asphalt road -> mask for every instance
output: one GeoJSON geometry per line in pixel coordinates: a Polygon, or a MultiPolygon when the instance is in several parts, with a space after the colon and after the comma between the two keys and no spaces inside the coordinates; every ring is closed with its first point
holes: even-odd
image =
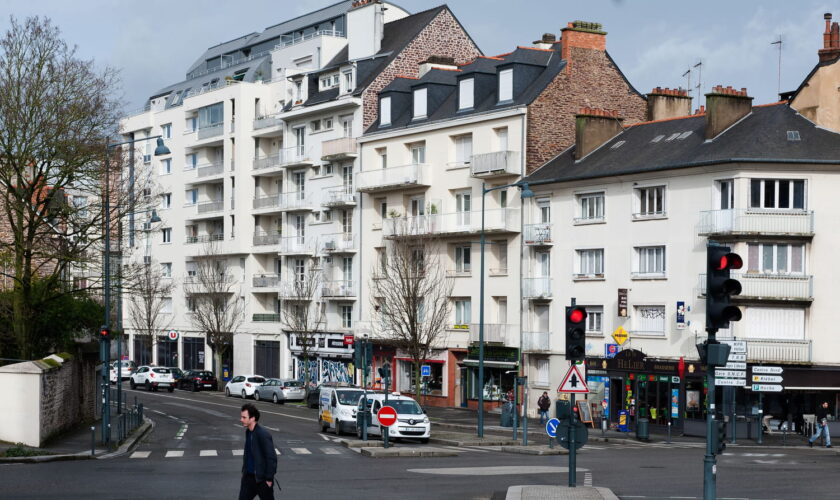
{"type": "MultiPolygon", "coordinates": [[[[69,499],[120,498],[185,499],[237,499],[245,433],[237,421],[242,400],[211,393],[125,391],[131,402],[136,395],[156,424],[153,432],[131,455],[109,460],[0,465],[0,499],[58,498],[69,499]]],[[[504,453],[493,447],[460,447],[458,457],[372,459],[336,444],[334,435],[320,433],[316,421],[316,410],[291,404],[277,405],[259,401],[261,424],[270,429],[279,452],[277,477],[285,498],[323,498],[327,495],[340,499],[398,498],[403,499],[501,499],[509,486],[523,484],[568,484],[567,456],[533,456],[504,453]]],[[[609,487],[621,498],[702,498],[702,448],[690,445],[623,445],[592,442],[579,452],[577,483],[609,487]]],[[[836,475],[840,459],[832,450],[819,449],[730,446],[718,462],[718,498],[767,499],[838,498],[836,475]]],[[[422,446],[415,443],[401,443],[397,446],[422,446]]]]}

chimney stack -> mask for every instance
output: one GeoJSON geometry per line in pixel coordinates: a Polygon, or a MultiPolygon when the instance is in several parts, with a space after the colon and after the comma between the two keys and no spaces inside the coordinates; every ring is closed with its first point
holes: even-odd
{"type": "Polygon", "coordinates": [[[706,117],[705,138],[709,141],[751,112],[753,98],[748,96],[746,88],[736,90],[730,86],[726,87],[719,85],[712,88],[712,92],[705,94],[706,100],[706,117]]]}
{"type": "Polygon", "coordinates": [[[580,160],[603,144],[623,131],[622,120],[616,110],[607,110],[584,107],[580,109],[576,117],[575,160],[580,160]]]}
{"type": "Polygon", "coordinates": [[[586,49],[602,51],[606,51],[606,32],[602,30],[602,24],[577,20],[569,23],[567,27],[561,30],[561,58],[567,61],[567,65],[571,65],[571,56],[572,48],[586,49]]]}
{"type": "Polygon", "coordinates": [[[460,71],[455,61],[454,57],[448,56],[439,56],[433,55],[428,57],[425,61],[420,62],[418,70],[418,78],[421,78],[432,69],[440,69],[454,71],[460,71]]]}
{"type": "Polygon", "coordinates": [[[384,12],[385,8],[380,0],[355,0],[346,14],[346,26],[345,30],[348,42],[348,59],[353,60],[369,57],[379,52],[384,34],[384,12]]]}
{"type": "Polygon", "coordinates": [[[656,87],[647,95],[647,121],[653,121],[679,117],[691,115],[691,104],[692,98],[688,95],[688,91],[683,89],[675,89],[656,87]]]}
{"type": "Polygon", "coordinates": [[[824,43],[824,48],[818,51],[819,61],[822,62],[834,59],[840,54],[840,26],[837,22],[831,23],[832,13],[824,13],[825,25],[825,31],[823,35],[824,43]]]}
{"type": "Polygon", "coordinates": [[[556,41],[556,36],[551,33],[544,33],[541,39],[536,41],[532,42],[535,48],[544,49],[552,49],[554,44],[556,41]]]}

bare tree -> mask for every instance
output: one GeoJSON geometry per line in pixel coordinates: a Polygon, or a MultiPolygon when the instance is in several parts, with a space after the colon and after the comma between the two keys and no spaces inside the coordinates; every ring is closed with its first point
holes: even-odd
{"type": "Polygon", "coordinates": [[[225,356],[232,347],[234,335],[245,320],[245,302],[239,296],[237,278],[229,268],[217,242],[212,241],[205,244],[200,256],[195,258],[194,274],[187,276],[185,282],[185,292],[190,305],[190,317],[194,325],[205,334],[207,343],[213,351],[216,362],[216,376],[221,378],[222,363],[225,356]]]}
{"type": "Polygon", "coordinates": [[[172,321],[172,316],[163,314],[167,299],[171,300],[171,296],[175,286],[171,279],[166,279],[158,263],[154,261],[140,263],[131,263],[124,271],[123,290],[128,296],[128,315],[133,329],[143,345],[147,347],[149,352],[153,352],[157,341],[157,335],[168,329],[172,321]]]}
{"type": "Polygon", "coordinates": [[[420,395],[421,381],[420,372],[423,361],[428,358],[433,347],[444,340],[443,336],[450,318],[453,280],[447,276],[441,261],[439,240],[429,236],[408,236],[398,231],[398,236],[388,241],[379,262],[374,264],[370,285],[373,310],[371,328],[378,337],[390,340],[398,347],[406,351],[412,360],[415,384],[415,395],[420,395]]]}
{"type": "Polygon", "coordinates": [[[313,349],[316,345],[316,333],[322,330],[325,323],[324,310],[321,302],[317,300],[321,295],[322,279],[322,271],[311,263],[299,272],[296,270],[291,280],[283,286],[285,298],[281,308],[281,321],[285,330],[296,335],[297,342],[300,347],[304,365],[304,387],[309,393],[311,376],[310,369],[310,357],[313,349]]]}

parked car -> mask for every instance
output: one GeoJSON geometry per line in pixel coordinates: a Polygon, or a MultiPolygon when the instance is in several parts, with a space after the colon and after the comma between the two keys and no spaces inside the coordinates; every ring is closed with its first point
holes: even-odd
{"type": "Polygon", "coordinates": [[[319,406],[320,393],[323,387],[327,387],[322,385],[318,385],[317,387],[310,390],[306,397],[305,401],[307,408],[318,408],[319,406]]]}
{"type": "Polygon", "coordinates": [[[225,388],[225,396],[238,395],[244,399],[253,396],[256,388],[266,381],[265,377],[258,375],[239,375],[233,377],[228,383],[225,388]]]}
{"type": "Polygon", "coordinates": [[[297,380],[286,380],[282,382],[282,390],[287,401],[303,401],[305,397],[305,393],[304,382],[297,380]]]}
{"type": "Polygon", "coordinates": [[[184,373],[183,377],[178,382],[177,388],[195,391],[206,390],[218,391],[218,382],[216,377],[212,372],[204,370],[191,370],[184,373]]]}
{"type": "Polygon", "coordinates": [[[254,390],[254,399],[258,401],[261,400],[270,400],[276,404],[281,404],[285,403],[285,398],[280,379],[268,379],[257,388],[254,390]]]}
{"type": "Polygon", "coordinates": [[[160,388],[166,388],[169,392],[173,392],[175,388],[175,383],[170,369],[162,367],[140,366],[132,375],[130,379],[130,388],[134,389],[139,386],[144,386],[149,391],[156,391],[160,388]]]}
{"type": "MultiPolygon", "coordinates": [[[[387,395],[389,401],[385,401],[386,394],[375,394],[367,393],[367,403],[371,412],[371,420],[368,424],[367,433],[381,436],[384,428],[379,425],[376,416],[379,410],[384,406],[388,406],[394,408],[397,414],[397,422],[386,429],[392,439],[405,438],[419,439],[423,443],[428,443],[430,437],[431,425],[429,419],[421,407],[413,398],[395,393],[387,395]]],[[[357,406],[357,424],[356,428],[357,436],[361,437],[362,433],[361,422],[363,398],[360,399],[357,406]]]]}
{"type": "Polygon", "coordinates": [[[177,387],[179,381],[183,378],[184,374],[184,373],[180,368],[176,367],[168,367],[172,374],[175,381],[177,387]]]}
{"type": "Polygon", "coordinates": [[[111,364],[111,369],[113,373],[111,380],[112,384],[116,382],[116,375],[117,367],[121,362],[121,378],[123,379],[130,378],[135,371],[137,367],[136,362],[128,360],[124,360],[122,361],[113,361],[111,364]]]}

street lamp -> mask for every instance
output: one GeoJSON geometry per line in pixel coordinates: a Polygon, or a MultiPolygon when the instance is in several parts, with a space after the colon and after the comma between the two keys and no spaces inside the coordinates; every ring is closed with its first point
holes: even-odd
{"type": "MultiPolygon", "coordinates": [[[[157,139],[157,145],[153,155],[158,156],[170,154],[170,150],[164,143],[162,136],[158,135],[115,143],[107,144],[105,153],[104,206],[104,257],[103,261],[104,314],[104,324],[102,330],[110,332],[110,226],[110,157],[113,151],[119,146],[128,145],[153,139],[157,139]]],[[[102,411],[102,443],[110,443],[110,392],[108,378],[108,364],[110,357],[110,335],[100,335],[100,356],[102,363],[103,400],[102,411]]],[[[118,343],[116,378],[117,377],[117,402],[118,414],[121,410],[121,392],[122,382],[121,377],[122,337],[118,343]]],[[[133,203],[134,176],[133,153],[132,148],[129,163],[129,204],[133,203]]],[[[133,215],[129,223],[133,226],[133,215]]],[[[153,217],[157,216],[153,212],[153,217]]]]}
{"type": "MultiPolygon", "coordinates": [[[[484,340],[485,276],[485,198],[487,193],[511,187],[519,187],[521,199],[533,198],[534,194],[529,187],[528,183],[518,182],[516,183],[486,188],[486,183],[482,183],[481,221],[480,238],[480,296],[479,319],[479,352],[478,375],[478,418],[477,433],[478,437],[483,437],[484,431],[484,340]]],[[[520,227],[524,219],[524,207],[520,206],[520,227]]],[[[520,354],[521,350],[521,324],[520,326],[520,354]]],[[[521,311],[520,313],[520,324],[521,322],[521,311]]],[[[519,364],[521,370],[521,360],[519,364]]]]}

